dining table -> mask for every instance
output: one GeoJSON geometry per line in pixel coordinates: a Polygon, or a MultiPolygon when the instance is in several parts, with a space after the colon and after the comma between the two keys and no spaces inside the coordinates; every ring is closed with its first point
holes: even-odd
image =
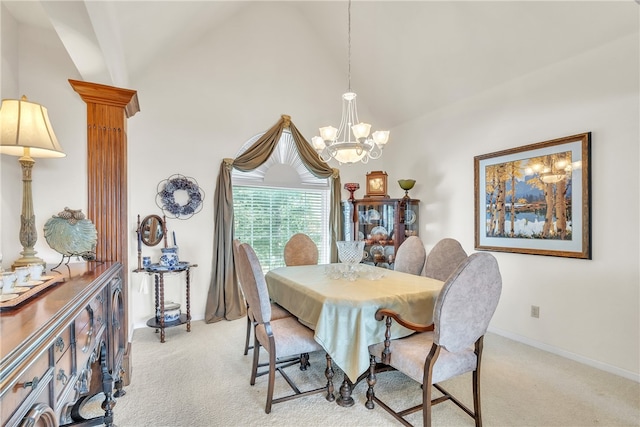
{"type": "MultiPolygon", "coordinates": [[[[340,396],[335,400],[342,406],[353,406],[351,394],[355,381],[368,371],[370,364],[369,345],[384,341],[386,328],[385,322],[375,320],[375,314],[378,309],[385,308],[401,313],[402,317],[413,322],[428,324],[432,323],[434,306],[444,282],[430,278],[363,264],[357,266],[358,276],[352,281],[341,275],[337,278],[335,272],[338,264],[289,266],[272,269],[265,276],[271,299],[292,313],[303,324],[314,330],[314,338],[344,373],[345,377],[340,389],[340,396]]],[[[410,335],[414,332],[394,322],[391,327],[391,334],[395,339],[410,335]]]]}

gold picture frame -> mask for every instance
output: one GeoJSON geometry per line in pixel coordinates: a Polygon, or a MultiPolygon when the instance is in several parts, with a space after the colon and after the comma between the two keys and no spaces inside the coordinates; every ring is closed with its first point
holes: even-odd
{"type": "Polygon", "coordinates": [[[475,227],[475,249],[483,250],[587,259],[591,259],[591,177],[590,151],[591,133],[587,132],[474,157],[475,227]]]}
{"type": "Polygon", "coordinates": [[[366,192],[365,197],[378,197],[389,198],[387,191],[387,173],[382,171],[373,171],[366,174],[366,192]]]}

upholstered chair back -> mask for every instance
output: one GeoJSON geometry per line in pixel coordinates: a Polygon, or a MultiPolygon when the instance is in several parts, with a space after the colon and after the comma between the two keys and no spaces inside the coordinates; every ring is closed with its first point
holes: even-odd
{"type": "Polygon", "coordinates": [[[239,249],[241,244],[240,240],[236,239],[234,239],[232,243],[233,245],[234,268],[239,282],[240,282],[240,287],[243,293],[242,284],[238,263],[239,249]]]}
{"type": "Polygon", "coordinates": [[[318,263],[319,252],[316,245],[310,237],[303,233],[297,233],[292,236],[286,244],[284,250],[284,258],[286,266],[307,265],[313,265],[318,263]]]}
{"type": "Polygon", "coordinates": [[[394,270],[408,273],[416,275],[420,275],[425,264],[426,252],[423,242],[418,236],[410,236],[400,245],[395,255],[394,270]]]}
{"type": "Polygon", "coordinates": [[[424,268],[424,276],[434,278],[438,280],[445,281],[456,269],[461,262],[467,258],[467,254],[457,240],[450,238],[444,238],[438,242],[428,254],[424,268]]]}
{"type": "Polygon", "coordinates": [[[441,345],[448,351],[454,353],[473,346],[476,340],[485,334],[498,303],[501,294],[502,282],[497,262],[494,256],[486,252],[472,254],[460,264],[454,273],[449,276],[438,297],[434,310],[434,343],[441,345]]]}
{"type": "Polygon", "coordinates": [[[265,323],[271,321],[271,305],[267,287],[260,263],[254,251],[249,244],[244,243],[239,246],[237,263],[244,292],[255,321],[259,323],[265,323]]]}

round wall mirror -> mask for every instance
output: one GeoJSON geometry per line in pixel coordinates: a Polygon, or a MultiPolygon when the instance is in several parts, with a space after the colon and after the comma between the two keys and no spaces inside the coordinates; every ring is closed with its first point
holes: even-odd
{"type": "Polygon", "coordinates": [[[147,215],[140,224],[140,233],[142,242],[147,246],[154,246],[160,243],[164,237],[164,226],[163,221],[161,217],[157,215],[147,215]]]}

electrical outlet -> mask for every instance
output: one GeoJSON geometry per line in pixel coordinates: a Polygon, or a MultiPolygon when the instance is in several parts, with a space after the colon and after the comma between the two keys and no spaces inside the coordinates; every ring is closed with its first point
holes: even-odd
{"type": "Polygon", "coordinates": [[[539,306],[532,305],[531,308],[531,317],[535,318],[539,318],[539,310],[540,310],[539,306]]]}

